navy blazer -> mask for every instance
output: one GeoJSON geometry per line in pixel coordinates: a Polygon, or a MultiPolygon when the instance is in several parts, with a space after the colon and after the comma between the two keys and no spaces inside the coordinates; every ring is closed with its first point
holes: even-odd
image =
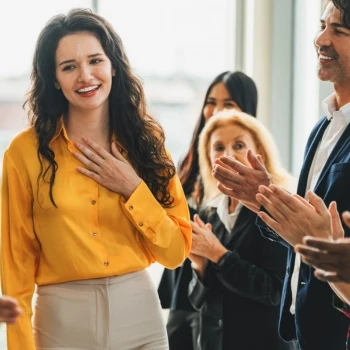
{"type": "MultiPolygon", "coordinates": [[[[295,259],[295,255],[293,247],[287,245],[285,241],[280,239],[281,243],[288,246],[288,254],[287,267],[282,296],[279,326],[280,336],[287,341],[297,338],[302,350],[344,350],[349,326],[349,321],[343,314],[333,307],[333,292],[328,284],[320,281],[313,275],[314,269],[301,262],[297,295],[295,316],[290,313],[290,308],[292,300],[291,289],[291,280],[295,259]]],[[[344,131],[325,164],[315,187],[314,192],[321,197],[328,206],[331,201],[336,201],[339,212],[350,209],[350,123],[344,131]]],[[[310,135],[306,148],[304,162],[301,172],[298,185],[298,194],[304,197],[305,195],[309,171],[318,145],[330,121],[323,117],[316,125],[310,135]]],[[[257,221],[264,236],[271,238],[277,237],[259,218],[257,221]]],[[[346,235],[349,236],[349,229],[345,228],[346,235]]]]}

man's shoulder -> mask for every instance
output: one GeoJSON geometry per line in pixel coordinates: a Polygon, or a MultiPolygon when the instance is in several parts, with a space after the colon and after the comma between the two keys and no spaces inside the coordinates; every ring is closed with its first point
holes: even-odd
{"type": "Polygon", "coordinates": [[[308,141],[307,144],[307,148],[310,144],[314,139],[326,120],[327,120],[327,117],[325,116],[318,120],[318,121],[314,126],[309,135],[308,141]]]}
{"type": "Polygon", "coordinates": [[[314,126],[311,132],[311,133],[313,132],[317,132],[325,121],[328,119],[326,118],[328,117],[324,116],[320,118],[314,126]]]}

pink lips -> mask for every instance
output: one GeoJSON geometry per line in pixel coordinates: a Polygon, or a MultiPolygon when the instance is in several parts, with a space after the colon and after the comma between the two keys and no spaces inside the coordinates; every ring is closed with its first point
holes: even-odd
{"type": "MultiPolygon", "coordinates": [[[[97,94],[98,89],[99,91],[100,86],[99,84],[96,88],[86,91],[80,92],[77,90],[76,92],[80,95],[78,96],[85,97],[83,98],[91,97],[97,94]]],[[[90,86],[85,86],[87,87],[83,87],[79,89],[80,90],[88,87],[90,86]]]]}

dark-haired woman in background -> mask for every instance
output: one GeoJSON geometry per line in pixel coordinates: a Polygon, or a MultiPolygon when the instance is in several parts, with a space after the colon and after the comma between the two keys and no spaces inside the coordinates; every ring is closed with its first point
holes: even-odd
{"type": "Polygon", "coordinates": [[[186,197],[188,200],[190,208],[197,210],[200,206],[203,195],[201,190],[198,191],[198,177],[199,173],[198,154],[198,139],[201,132],[209,118],[220,110],[235,108],[255,117],[257,112],[258,95],[256,85],[252,79],[242,72],[226,72],[222,73],[215,78],[208,88],[205,97],[203,107],[193,133],[188,152],[180,163],[179,168],[179,177],[183,187],[186,197]]]}
{"type": "MultiPolygon", "coordinates": [[[[227,71],[218,75],[209,86],[206,93],[203,106],[193,134],[188,152],[179,166],[179,175],[189,206],[191,217],[196,214],[201,205],[203,197],[202,185],[199,175],[198,150],[198,138],[207,121],[216,113],[225,109],[236,109],[256,117],[258,97],[256,85],[253,80],[245,74],[241,72],[231,72],[227,71]]],[[[195,344],[198,333],[198,314],[189,303],[188,296],[188,286],[192,277],[191,262],[187,259],[182,266],[174,270],[169,270],[165,269],[158,290],[159,295],[163,308],[170,308],[167,328],[170,350],[190,350],[195,349],[195,344]]]]}
{"type": "Polygon", "coordinates": [[[33,59],[32,86],[28,101],[33,126],[18,135],[11,143],[4,156],[2,196],[2,292],[17,299],[23,311],[17,323],[7,328],[8,348],[12,350],[59,349],[168,350],[166,330],[156,290],[145,268],[156,261],[171,269],[179,266],[187,256],[191,245],[191,231],[187,203],[173,164],[164,147],[164,134],[162,128],[147,112],[142,85],[132,72],[120,38],[105,19],[87,10],[76,10],[51,18],[40,34],[33,59]],[[34,321],[31,325],[32,300],[35,284],[37,285],[34,321]]]}

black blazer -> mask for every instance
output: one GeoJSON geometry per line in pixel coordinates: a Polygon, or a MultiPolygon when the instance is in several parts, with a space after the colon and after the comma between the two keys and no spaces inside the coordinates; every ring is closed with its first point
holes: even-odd
{"type": "Polygon", "coordinates": [[[199,281],[195,272],[189,288],[189,298],[194,307],[200,311],[200,327],[199,350],[229,350],[233,349],[256,350],[294,349],[293,345],[284,343],[278,336],[278,321],[283,277],[285,273],[287,250],[279,244],[263,238],[255,224],[256,215],[248,209],[243,206],[228,240],[225,227],[220,220],[215,209],[211,210],[207,216],[201,215],[203,220],[212,224],[214,232],[225,246],[233,252],[220,268],[215,264],[209,262],[205,275],[204,282],[199,281]]]}
{"type": "MultiPolygon", "coordinates": [[[[280,242],[288,247],[288,261],[282,296],[279,330],[281,337],[286,340],[298,338],[302,350],[344,350],[349,324],[349,320],[340,312],[333,307],[332,303],[333,293],[328,284],[320,281],[313,274],[314,269],[302,263],[300,269],[295,316],[289,312],[292,299],[291,292],[291,280],[295,259],[294,249],[281,239],[280,242]]],[[[324,167],[314,190],[325,202],[327,207],[332,200],[337,202],[339,212],[350,209],[350,125],[348,125],[329,157],[324,167]]],[[[298,184],[298,194],[304,197],[306,189],[309,171],[318,145],[329,122],[325,117],[317,123],[311,134],[306,147],[305,157],[298,184]]],[[[257,222],[265,236],[274,239],[279,239],[259,218],[257,222]]],[[[349,237],[349,230],[345,228],[346,234],[349,237]]]]}

